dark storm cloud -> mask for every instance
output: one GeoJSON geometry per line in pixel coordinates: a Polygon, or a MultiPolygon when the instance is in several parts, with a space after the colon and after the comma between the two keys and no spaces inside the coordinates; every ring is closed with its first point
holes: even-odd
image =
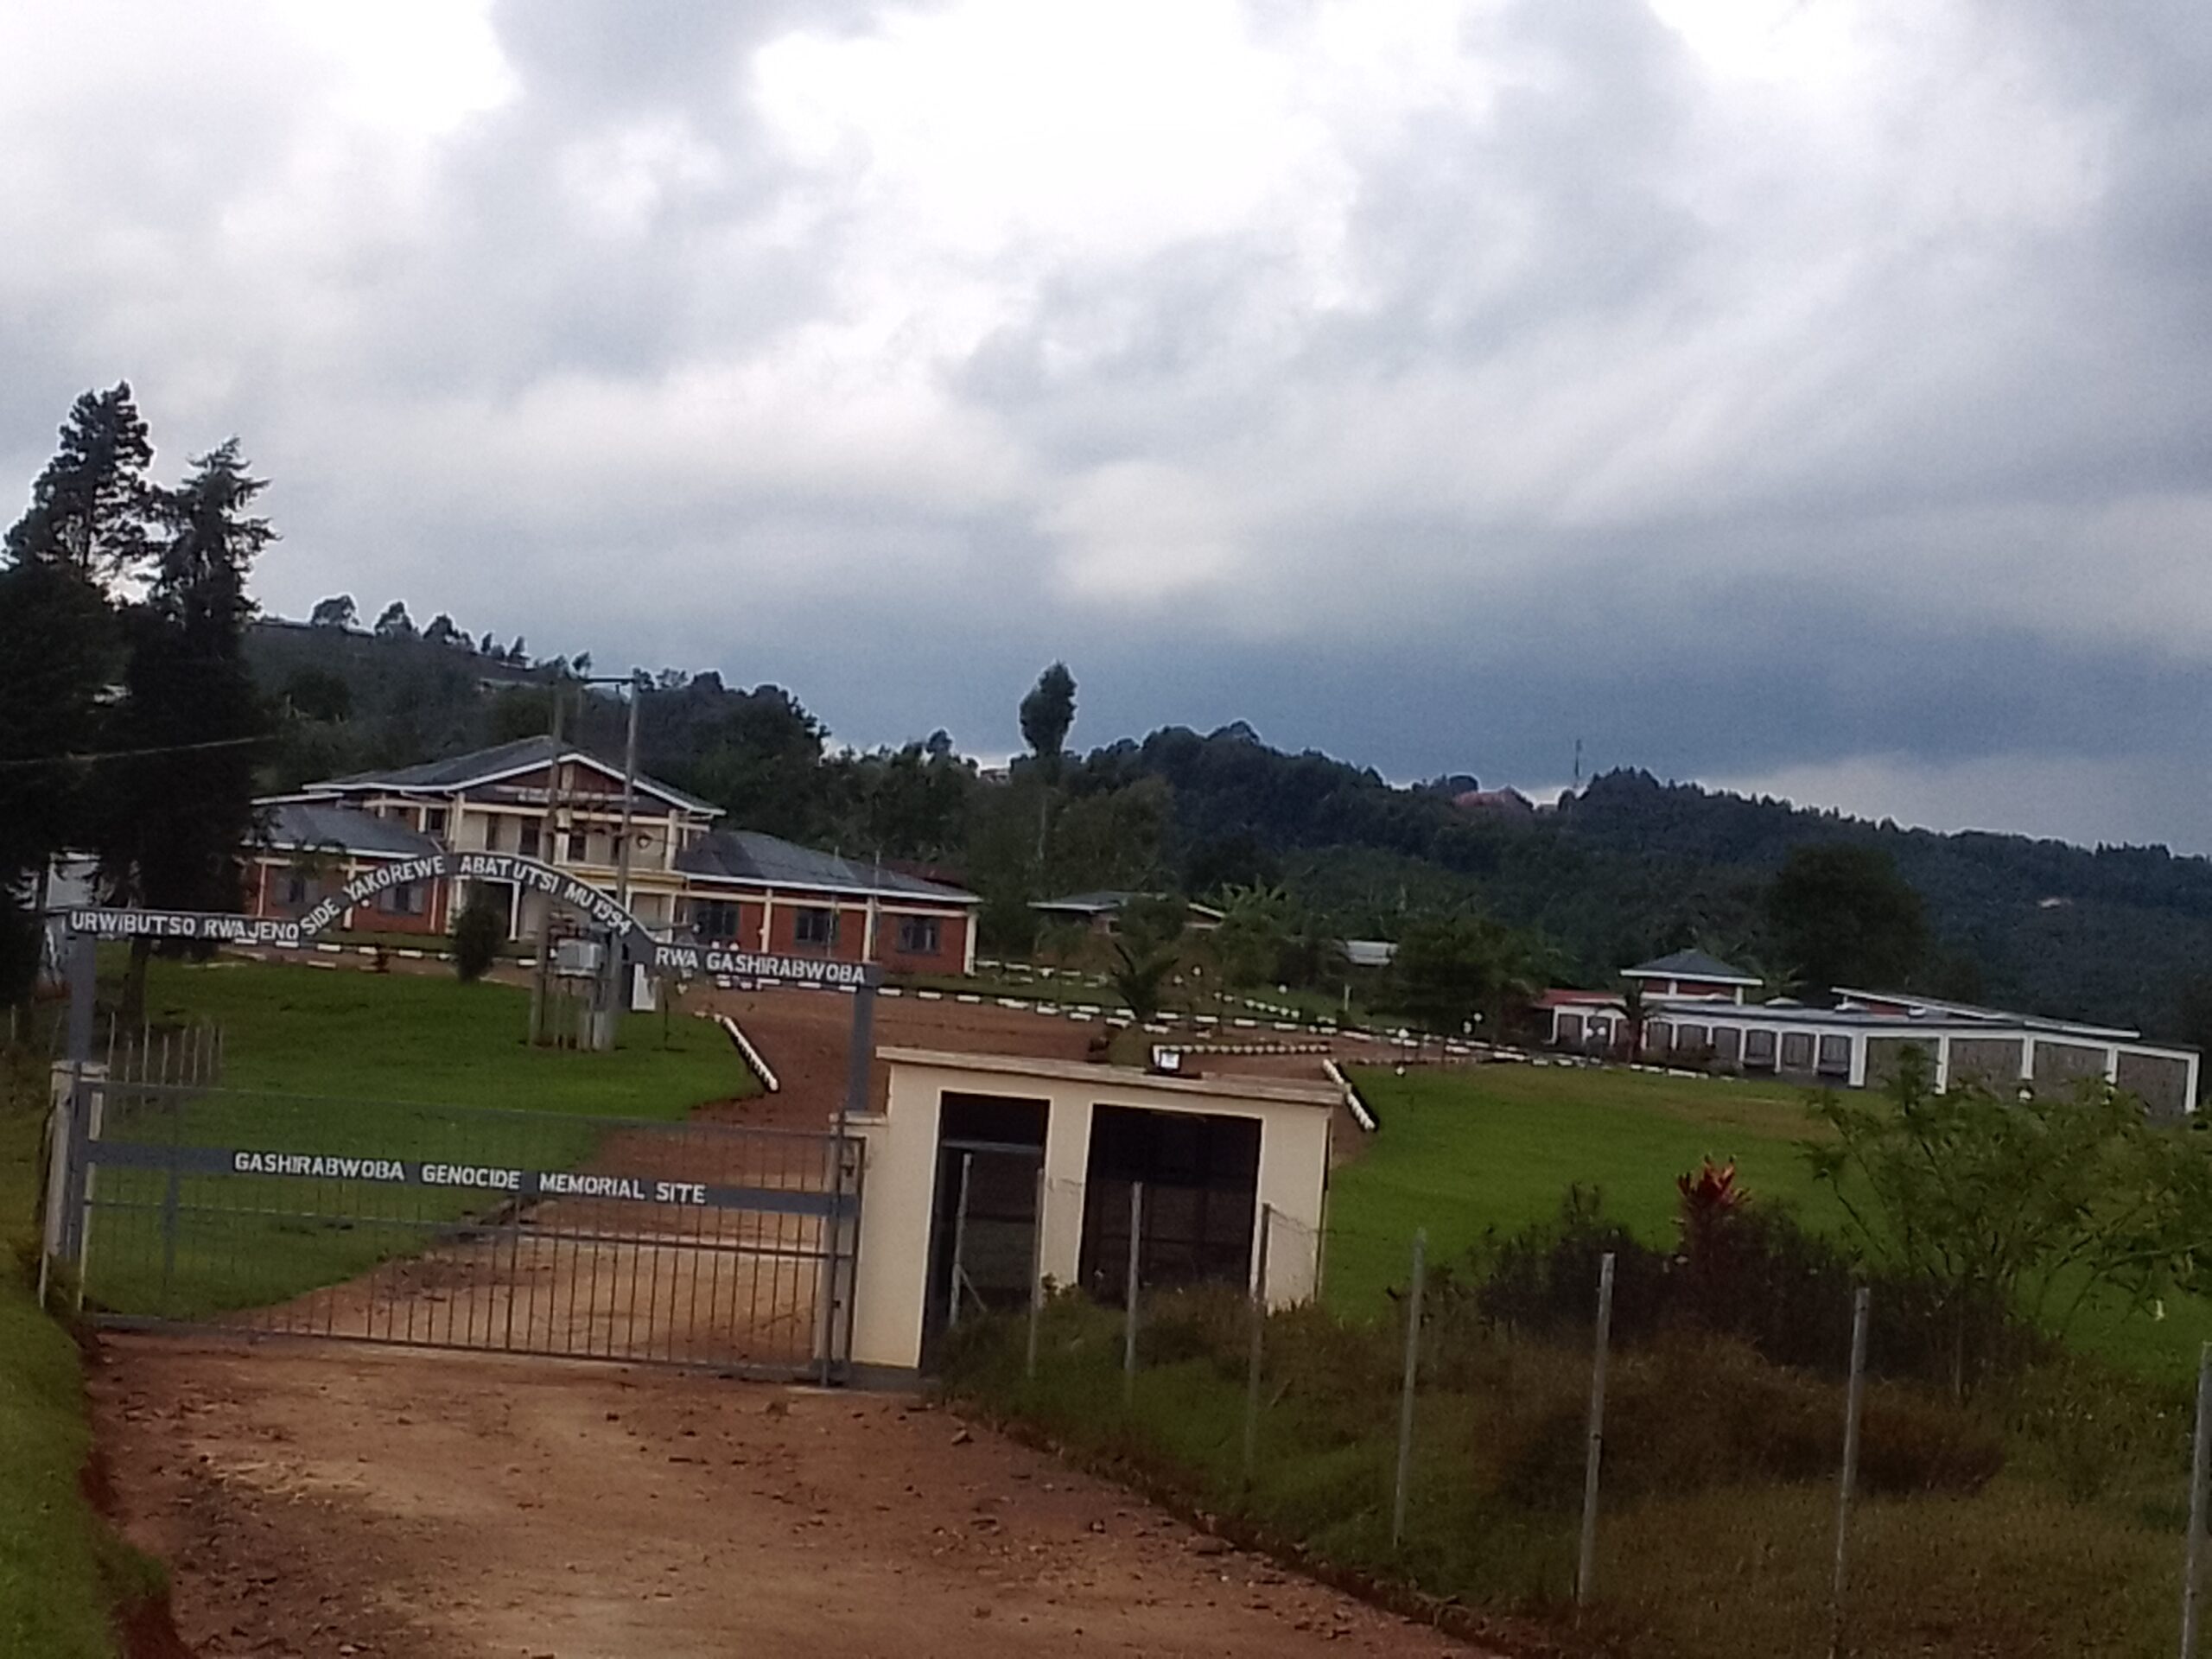
{"type": "Polygon", "coordinates": [[[279,611],[343,588],[561,650],[786,683],[852,741],[901,741],[942,724],[984,753],[1014,747],[1014,702],[1043,662],[1065,655],[1084,683],[1079,739],[1246,718],[1281,745],[1328,747],[1402,778],[1465,768],[1497,781],[1564,782],[1578,735],[1592,763],[1802,789],[1877,810],[2212,845],[2212,809],[2174,780],[2202,773],[2212,681],[2212,16],[2177,5],[1478,3],[1467,6],[884,4],[582,0],[241,12],[224,33],[124,0],[0,25],[0,466],[27,482],[76,390],[130,375],[171,463],[233,430],[276,482],[269,503],[289,534],[263,585],[279,611]]]}

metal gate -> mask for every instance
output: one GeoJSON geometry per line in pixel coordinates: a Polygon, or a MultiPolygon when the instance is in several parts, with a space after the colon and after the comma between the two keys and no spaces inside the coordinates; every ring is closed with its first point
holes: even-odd
{"type": "Polygon", "coordinates": [[[107,1325],[191,1327],[406,1345],[692,1366],[753,1376],[841,1380],[848,1368],[862,1163],[858,1139],[844,1135],[435,1105],[412,1105],[87,1078],[67,1127],[58,1255],[77,1266],[87,1311],[107,1325]]]}

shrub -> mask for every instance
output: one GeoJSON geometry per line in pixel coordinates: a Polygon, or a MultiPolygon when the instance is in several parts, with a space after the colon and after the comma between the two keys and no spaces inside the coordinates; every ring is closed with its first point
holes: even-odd
{"type": "MultiPolygon", "coordinates": [[[[1865,1275],[1839,1246],[1805,1230],[1788,1211],[1745,1203],[1740,1192],[1719,1213],[1692,1217],[1680,1255],[1653,1250],[1603,1217],[1595,1193],[1571,1187],[1557,1220],[1478,1249],[1471,1282],[1444,1281],[1442,1301],[1470,1303],[1483,1323],[1554,1340],[1587,1340],[1601,1257],[1616,1256],[1613,1339],[1630,1349],[1683,1326],[1699,1326],[1742,1341],[1774,1364],[1840,1377],[1847,1368],[1853,1291],[1863,1283],[1872,1289],[1868,1369],[1873,1376],[1948,1384],[1956,1373],[1956,1338],[1961,1317],[1974,1319],[1974,1345],[2012,1371],[2051,1352],[2054,1344],[1995,1309],[1945,1306],[1935,1287],[1902,1275],[1865,1275]]],[[[1693,1175],[1686,1203],[1705,1190],[1700,1175],[1693,1175]]]]}
{"type": "Polygon", "coordinates": [[[480,892],[473,894],[454,923],[452,936],[457,971],[461,980],[472,982],[483,977],[494,964],[505,934],[505,916],[500,908],[480,892]]]}
{"type": "MultiPolygon", "coordinates": [[[[1671,1336],[1643,1352],[1623,1357],[1608,1379],[1603,1488],[1611,1497],[1637,1497],[1686,1494],[1714,1486],[1834,1479],[1840,1465],[1846,1403],[1841,1386],[1770,1364],[1743,1344],[1684,1332],[1671,1336]]],[[[1866,1491],[1888,1494],[1977,1491],[2004,1467],[2004,1443],[1993,1429],[1961,1408],[1897,1384],[1870,1387],[1862,1414],[1859,1478],[1866,1491]]],[[[1568,1386],[1523,1404],[1500,1428],[1501,1487],[1516,1500],[1541,1509],[1568,1506],[1579,1499],[1586,1449],[1587,1376],[1567,1373],[1568,1386]]]]}
{"type": "Polygon", "coordinates": [[[1471,1281],[1440,1272],[1434,1281],[1439,1319],[1448,1321],[1465,1313],[1468,1303],[1484,1323],[1512,1332],[1565,1339],[1589,1331],[1601,1261],[1609,1253],[1615,1256],[1614,1334],[1616,1340],[1631,1344],[1649,1339],[1661,1330],[1673,1299],[1668,1281],[1672,1271],[1671,1258],[1639,1243],[1624,1227],[1603,1218],[1599,1195],[1592,1190],[1571,1185],[1554,1223],[1485,1243],[1473,1253],[1471,1281]]]}
{"type": "Polygon", "coordinates": [[[1243,1376],[1249,1338],[1249,1300],[1230,1286],[1195,1286],[1148,1294],[1143,1299],[1138,1332],[1139,1359],[1145,1365],[1165,1365],[1204,1359],[1227,1375],[1243,1376]]]}
{"type": "Polygon", "coordinates": [[[2150,1383],[2115,1374],[2105,1367],[2067,1355],[2037,1365],[2022,1375],[2007,1391],[2002,1403],[2005,1423],[2030,1460],[2044,1470],[2070,1500],[2082,1503],[2130,1487],[2164,1492],[2171,1487],[2173,1471],[2187,1466],[2193,1409],[2186,1395],[2173,1397],[2150,1383]]]}

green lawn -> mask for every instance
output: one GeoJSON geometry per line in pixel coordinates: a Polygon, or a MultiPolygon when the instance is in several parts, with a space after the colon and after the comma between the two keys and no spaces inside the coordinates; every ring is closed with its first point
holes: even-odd
{"type": "MultiPolygon", "coordinates": [[[[1755,1202],[1791,1204],[1814,1229],[1834,1227],[1841,1217],[1832,1197],[1812,1183],[1797,1143],[1812,1132],[1803,1090],[1764,1081],[1677,1077],[1611,1069],[1497,1065],[1469,1069],[1362,1070],[1357,1078],[1383,1126],[1354,1162],[1335,1173],[1331,1196],[1327,1296],[1344,1313],[1384,1308],[1383,1288],[1406,1282],[1414,1231],[1427,1229],[1431,1262],[1454,1262],[1492,1228],[1507,1234],[1554,1216],[1570,1184],[1599,1189],[1605,1211],[1655,1246],[1672,1242],[1676,1176],[1707,1155],[1737,1161],[1739,1180],[1755,1202]]],[[[2193,1376],[2200,1344],[2212,1337],[2212,1305],[2193,1297],[2169,1304],[2162,1320],[2127,1315],[2114,1306],[2086,1308],[2071,1335],[2075,1346],[2164,1382],[2193,1376]]]]}
{"type": "Polygon", "coordinates": [[[67,1332],[37,1309],[31,1272],[43,1091],[42,1066],[23,1063],[0,1081],[0,1654],[50,1656],[54,1659],[112,1659],[111,1568],[129,1561],[94,1516],[78,1484],[90,1441],[75,1348],[67,1332]]]}
{"type": "MultiPolygon", "coordinates": [[[[532,1048],[522,1041],[529,994],[517,988],[439,977],[220,961],[208,965],[155,964],[147,1001],[154,1023],[212,1019],[225,1031],[226,1071],[220,1085],[184,1103],[116,1097],[104,1135],[141,1142],[551,1169],[574,1169],[590,1158],[612,1119],[677,1121],[702,1103],[755,1093],[759,1085],[716,1027],[690,1018],[632,1017],[609,1055],[532,1048]]],[[[453,1189],[353,1187],[341,1206],[308,1179],[188,1174],[177,1185],[181,1215],[174,1258],[162,1249],[160,1214],[168,1179],[160,1170],[110,1169],[99,1173],[86,1287],[88,1301],[107,1311],[192,1319],[280,1301],[427,1247],[438,1228],[496,1207],[497,1197],[453,1189]]]]}
{"type": "Polygon", "coordinates": [[[155,1021],[211,1018],[225,1028],[227,1085],[294,1094],[670,1119],[708,1100],[750,1094],[757,1086],[723,1035],[709,1022],[678,1015],[667,1020],[664,1047],[662,1016],[626,1016],[615,1052],[604,1055],[531,1048],[524,1040],[529,993],[519,988],[482,982],[467,986],[444,974],[393,974],[226,960],[202,965],[155,962],[149,976],[148,1013],[155,1021]]]}

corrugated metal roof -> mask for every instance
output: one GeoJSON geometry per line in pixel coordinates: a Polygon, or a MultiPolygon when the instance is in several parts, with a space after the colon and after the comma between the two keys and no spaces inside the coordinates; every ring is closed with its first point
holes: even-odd
{"type": "Polygon", "coordinates": [[[1761,983],[1757,976],[1700,950],[1682,950],[1624,970],[1624,976],[1733,982],[1751,985],[1761,983]]]}
{"type": "MultiPolygon", "coordinates": [[[[1031,908],[1049,912],[1080,913],[1088,916],[1117,913],[1132,903],[1142,900],[1167,900],[1171,895],[1122,890],[1097,890],[1053,899],[1032,901],[1031,908]]],[[[1217,907],[1186,899],[1184,903],[1186,915],[1205,920],[1223,920],[1224,912],[1217,907]]]]}
{"type": "Polygon", "coordinates": [[[1116,890],[1099,890],[1033,902],[1032,907],[1039,910],[1076,912],[1090,914],[1118,912],[1132,901],[1143,896],[1129,891],[1116,890]]]}
{"type": "Polygon", "coordinates": [[[399,823],[360,809],[332,802],[287,801],[263,805],[266,844],[280,849],[309,851],[328,848],[370,856],[413,857],[439,851],[439,843],[399,823]]]}
{"type": "Polygon", "coordinates": [[[950,903],[976,903],[976,895],[879,866],[811,849],[760,832],[734,830],[712,833],[679,853],[677,862],[679,872],[701,878],[779,887],[809,888],[893,897],[926,898],[950,903]]]}
{"type": "MultiPolygon", "coordinates": [[[[623,765],[573,744],[557,743],[549,735],[538,735],[456,756],[399,768],[353,774],[306,785],[309,792],[348,792],[370,790],[448,791],[468,788],[491,779],[552,764],[556,760],[584,760],[605,770],[619,781],[623,765]]],[[[691,810],[719,816],[721,808],[641,773],[637,781],[640,791],[648,791],[691,810]]]]}

